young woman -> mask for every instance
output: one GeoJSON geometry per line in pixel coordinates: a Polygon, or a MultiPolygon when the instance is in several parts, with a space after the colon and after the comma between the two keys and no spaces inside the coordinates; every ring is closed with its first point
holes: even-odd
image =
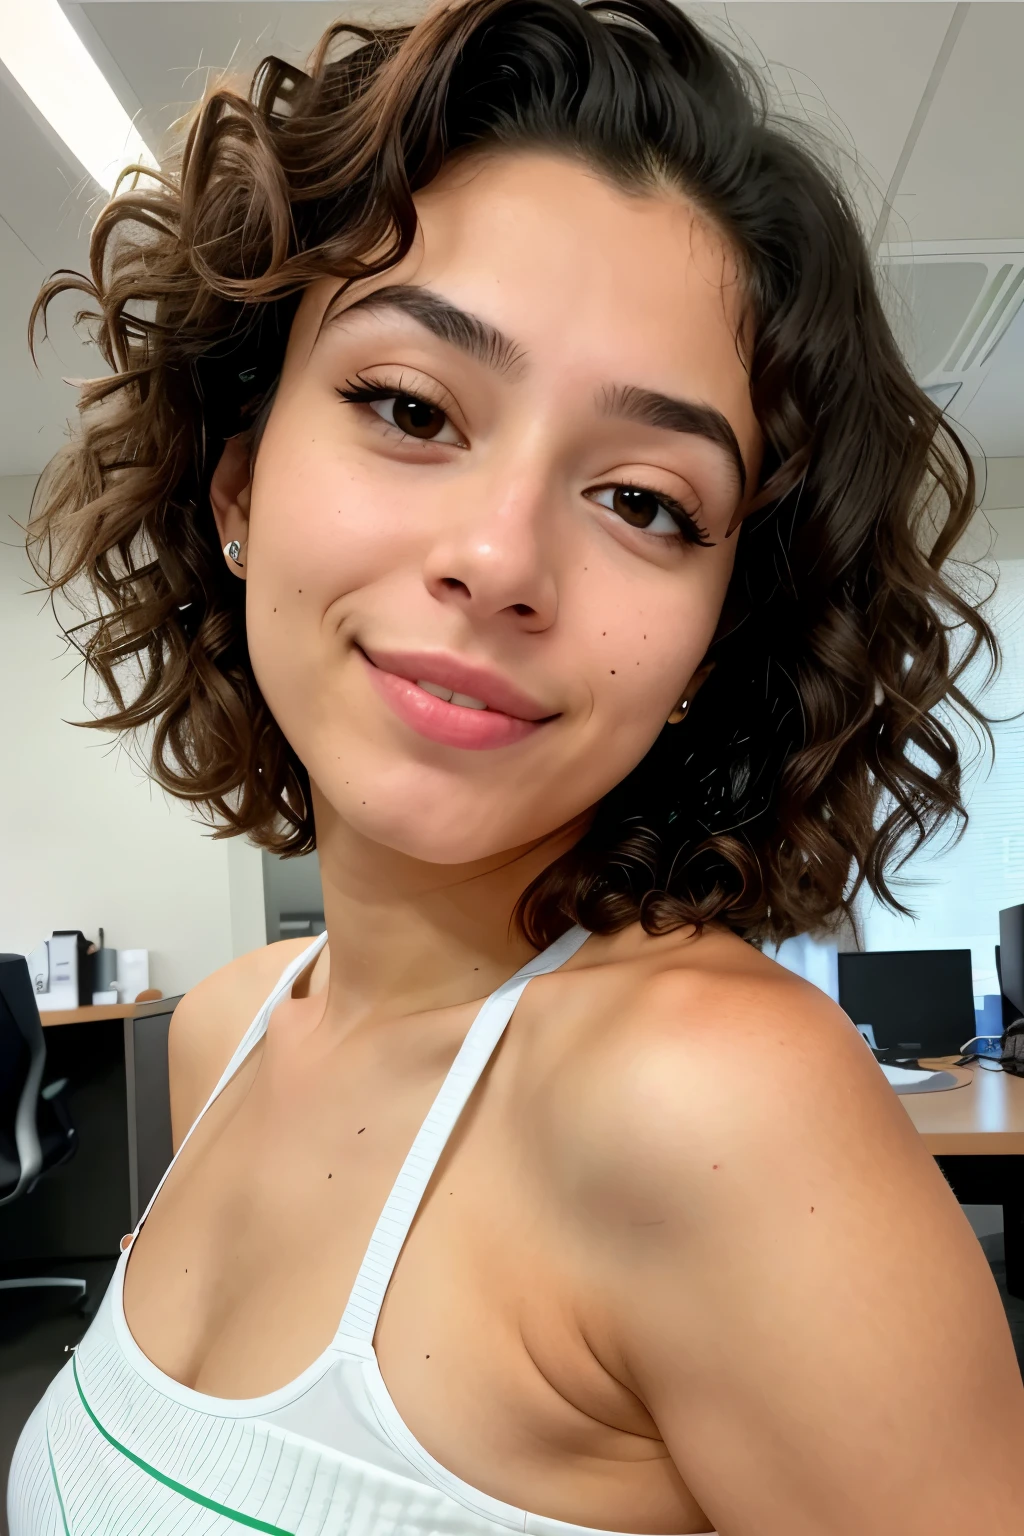
{"type": "Polygon", "coordinates": [[[270,62],[245,100],[219,89],[198,110],[178,173],[115,197],[95,229],[92,281],[58,275],[41,300],[75,285],[93,295],[111,375],[86,388],[82,433],[43,479],[33,533],[50,585],[93,594],[82,646],[111,692],[110,728],[151,726],[155,778],[236,832],[286,854],[319,848],[328,933],[244,956],[193,990],[174,1014],[170,1046],[175,1160],[124,1252],[91,1328],[24,1428],[10,1480],[11,1536],[235,1531],[360,1536],[721,1532],[728,1536],[1011,1536],[1024,1519],[1024,1393],[995,1286],[965,1218],[864,1044],[837,1007],[760,954],[759,943],[835,922],[862,881],[884,899],[893,856],[961,810],[956,742],[936,712],[989,632],[944,573],[974,505],[970,463],[893,346],[850,204],[822,164],[767,116],[755,81],[664,0],[580,7],[567,0],[473,0],[433,11],[413,30],[335,29],[303,76],[270,62]]]}

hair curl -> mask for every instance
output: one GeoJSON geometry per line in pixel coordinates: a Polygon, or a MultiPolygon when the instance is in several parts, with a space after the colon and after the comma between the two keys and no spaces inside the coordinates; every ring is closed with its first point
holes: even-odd
{"type": "Polygon", "coordinates": [[[306,74],[266,59],[246,95],[214,88],[195,112],[176,170],[132,182],[102,209],[91,238],[90,277],[59,271],[44,285],[29,321],[32,336],[56,294],[75,289],[96,307],[83,313],[112,372],[82,389],[82,428],[41,479],[28,536],[36,567],[52,591],[75,595],[87,620],[69,631],[110,695],[109,713],[84,724],[125,731],[153,724],[152,774],[168,791],[205,807],[222,836],[241,833],[282,854],[315,846],[308,778],[263,701],[248,660],[240,585],[225,571],[207,496],[224,440],[266,416],[298,295],[315,278],[380,274],[406,254],[417,228],[413,197],[454,154],[486,148],[568,153],[633,191],[682,193],[726,234],[742,264],[750,329],[750,393],[767,449],[758,497],[739,537],[735,571],[709,657],[716,664],[681,730],[666,729],[639,766],[601,802],[588,833],[525,891],[516,916],[538,947],[574,921],[607,932],[638,919],[649,932],[718,919],[752,940],[783,937],[833,923],[862,884],[899,909],[886,875],[950,818],[964,823],[958,743],[938,709],[947,704],[982,722],[957,680],[981,649],[998,661],[993,633],[942,569],[975,508],[974,470],[962,444],[911,377],[885,320],[856,216],[828,162],[773,117],[758,77],[665,0],[467,0],[433,9],[416,27],[370,28],[340,22],[323,37],[306,74]]]}

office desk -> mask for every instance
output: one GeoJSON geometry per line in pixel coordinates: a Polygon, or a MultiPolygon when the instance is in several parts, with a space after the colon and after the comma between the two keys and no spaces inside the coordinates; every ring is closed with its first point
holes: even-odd
{"type": "Polygon", "coordinates": [[[943,1092],[905,1095],[900,1100],[961,1203],[1003,1205],[1007,1289],[1011,1295],[1024,1299],[1024,1078],[979,1066],[952,1068],[953,1057],[922,1061],[922,1065],[950,1070],[967,1085],[943,1092]]]}
{"type": "Polygon", "coordinates": [[[180,996],[129,1004],[109,1004],[39,1012],[44,1029],[50,1030],[65,1025],[123,1021],[124,1057],[127,1112],[128,1187],[130,1224],[133,1229],[170,1159],[171,1138],[167,1058],[167,1040],[170,1018],[180,996]]]}
{"type": "Polygon", "coordinates": [[[957,1057],[922,1060],[922,1066],[942,1068],[967,1081],[967,1086],[944,1092],[904,1095],[901,1102],[932,1153],[936,1155],[975,1156],[1024,1154],[1024,1077],[973,1065],[961,1068],[950,1065],[957,1057]]]}
{"type": "MultiPolygon", "coordinates": [[[[141,1003],[119,1004],[110,1004],[84,1006],[71,1009],[49,1010],[40,1010],[40,1018],[44,1027],[130,1018],[135,1016],[141,1009],[150,1005],[141,1003]]],[[[164,1004],[165,999],[153,1000],[164,1004]]]]}
{"type": "Polygon", "coordinates": [[[171,1158],[171,1141],[167,1056],[168,1027],[177,996],[143,1003],[99,1006],[41,1013],[47,1055],[44,1082],[68,1077],[68,1105],[78,1132],[78,1150],[70,1161],[39,1181],[32,1193],[0,1210],[0,1261],[6,1269],[33,1267],[48,1261],[116,1257],[123,1233],[133,1228],[171,1158]]]}

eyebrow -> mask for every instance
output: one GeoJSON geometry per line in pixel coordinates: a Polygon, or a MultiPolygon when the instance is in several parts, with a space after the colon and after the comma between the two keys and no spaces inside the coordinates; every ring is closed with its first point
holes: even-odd
{"type": "Polygon", "coordinates": [[[417,322],[439,339],[453,346],[494,371],[507,372],[526,357],[526,352],[497,328],[455,305],[427,288],[410,285],[392,285],[378,289],[342,309],[337,308],[342,294],[335,296],[324,315],[321,331],[329,324],[344,322],[351,314],[397,310],[417,322]]]}
{"type": "MultiPolygon", "coordinates": [[[[458,307],[427,288],[413,285],[393,285],[380,288],[342,308],[343,288],[327,306],[319,331],[331,324],[341,324],[351,315],[398,310],[434,335],[495,372],[506,373],[529,356],[526,350],[490,323],[458,307]]],[[[746,490],[746,470],[737,438],[727,418],[713,406],[630,385],[618,385],[604,389],[601,414],[606,417],[633,421],[660,429],[705,438],[727,454],[735,471],[741,495],[746,490]]]]}
{"type": "Polygon", "coordinates": [[[734,432],[726,417],[716,409],[706,404],[676,398],[654,391],[633,386],[619,385],[606,392],[602,415],[635,421],[658,428],[704,437],[727,453],[735,469],[741,494],[746,490],[746,471],[740,448],[734,432]]]}

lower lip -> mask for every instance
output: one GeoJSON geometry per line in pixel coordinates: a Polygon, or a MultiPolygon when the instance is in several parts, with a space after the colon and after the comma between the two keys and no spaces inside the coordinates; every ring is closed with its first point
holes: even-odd
{"type": "Polygon", "coordinates": [[[365,667],[371,684],[397,717],[419,734],[441,744],[469,750],[487,750],[508,746],[518,742],[540,729],[543,722],[525,720],[492,710],[481,710],[449,703],[426,691],[410,680],[378,668],[364,656],[365,667]]]}

